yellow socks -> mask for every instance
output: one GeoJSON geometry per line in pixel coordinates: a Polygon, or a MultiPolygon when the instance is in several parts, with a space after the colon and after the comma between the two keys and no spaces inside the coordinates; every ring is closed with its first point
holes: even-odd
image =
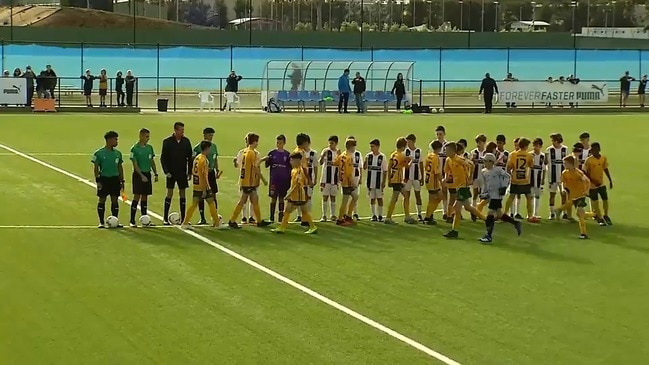
{"type": "Polygon", "coordinates": [[[459,227],[461,219],[461,214],[454,212],[453,220],[452,229],[456,231],[459,227]]]}
{"type": "Polygon", "coordinates": [[[243,204],[239,203],[238,203],[234,210],[232,215],[230,219],[231,222],[236,222],[241,213],[241,212],[243,208],[243,204]]]}
{"type": "Polygon", "coordinates": [[[217,209],[214,200],[211,200],[207,202],[209,207],[210,214],[212,218],[213,222],[214,225],[217,226],[221,224],[220,219],[219,220],[217,209]]]}
{"type": "Polygon", "coordinates": [[[584,235],[586,235],[586,226],[585,215],[581,214],[579,216],[579,225],[580,233],[584,235]]]}
{"type": "MultiPolygon", "coordinates": [[[[315,226],[315,224],[310,213],[311,212],[306,211],[302,213],[302,220],[308,222],[310,228],[314,228],[315,226]]],[[[288,225],[288,220],[287,223],[288,225]]]]}
{"type": "Polygon", "coordinates": [[[476,207],[476,208],[479,212],[483,212],[482,211],[487,204],[488,204],[488,200],[483,199],[483,200],[480,201],[476,207]]]}
{"type": "Polygon", "coordinates": [[[188,224],[191,220],[192,217],[198,206],[198,202],[194,201],[190,207],[187,210],[184,221],[181,223],[184,225],[188,224]]]}
{"type": "Polygon", "coordinates": [[[430,218],[431,217],[433,216],[435,211],[439,205],[439,203],[442,201],[438,198],[432,198],[434,199],[429,199],[429,200],[426,211],[426,217],[430,218]]]}
{"type": "Polygon", "coordinates": [[[282,218],[282,220],[280,226],[281,229],[285,229],[288,228],[290,215],[288,212],[285,212],[282,218]]]}

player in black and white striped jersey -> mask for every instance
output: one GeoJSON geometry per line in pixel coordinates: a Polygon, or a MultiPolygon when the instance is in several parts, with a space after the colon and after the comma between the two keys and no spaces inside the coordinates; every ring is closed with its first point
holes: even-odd
{"type": "Polygon", "coordinates": [[[380,141],[377,139],[373,139],[370,143],[371,152],[367,154],[364,161],[363,168],[367,171],[366,182],[372,215],[371,220],[375,222],[382,222],[384,188],[385,188],[387,182],[388,162],[388,158],[380,150],[380,141]]]}
{"type": "MultiPolygon", "coordinates": [[[[360,189],[362,177],[363,163],[363,157],[361,152],[354,147],[354,151],[353,153],[354,157],[353,161],[354,171],[354,183],[356,187],[354,194],[358,197],[360,193],[360,189]]],[[[358,212],[358,205],[357,200],[353,208],[353,219],[357,221],[360,219],[358,212]]],[[[355,137],[350,136],[346,139],[356,141],[355,137]]]]}
{"type": "MultiPolygon", "coordinates": [[[[311,142],[310,137],[307,138],[308,143],[304,151],[306,155],[307,165],[307,173],[309,184],[307,188],[307,195],[308,199],[306,203],[306,209],[310,214],[312,211],[312,199],[315,185],[317,181],[318,175],[318,156],[317,151],[311,148],[311,142]]],[[[296,221],[300,221],[302,226],[309,226],[309,222],[305,221],[302,221],[301,210],[298,210],[298,216],[296,221]]]]}
{"type": "Polygon", "coordinates": [[[473,163],[474,167],[473,176],[473,206],[477,207],[478,200],[480,195],[480,183],[478,180],[479,175],[484,167],[483,159],[486,152],[485,148],[486,144],[487,138],[483,133],[475,137],[476,146],[477,147],[470,152],[470,159],[473,163]]]}
{"type": "Polygon", "coordinates": [[[579,168],[582,169],[586,159],[591,155],[590,150],[591,149],[590,142],[590,136],[588,132],[584,132],[580,134],[579,138],[579,142],[582,146],[582,151],[580,156],[579,157],[579,168]]]}
{"type": "MultiPolygon", "coordinates": [[[[448,142],[445,138],[446,134],[445,127],[440,125],[436,127],[435,131],[436,135],[436,140],[442,144],[442,147],[438,154],[439,156],[440,168],[443,173],[446,160],[447,156],[446,151],[446,146],[448,142]]],[[[448,217],[448,189],[444,183],[441,190],[442,195],[443,217],[445,221],[448,217]]],[[[432,145],[432,140],[431,142],[428,146],[432,145]]]]}
{"type": "MultiPolygon", "coordinates": [[[[568,147],[563,144],[563,136],[559,133],[552,133],[550,137],[552,145],[548,147],[545,154],[546,158],[547,174],[548,178],[549,196],[550,220],[557,219],[555,205],[557,192],[561,194],[561,206],[565,204],[566,196],[562,188],[561,179],[561,175],[564,168],[563,164],[563,160],[568,154],[568,147]]],[[[564,218],[568,218],[567,214],[564,214],[564,218]]]]}
{"type": "Polygon", "coordinates": [[[533,198],[533,217],[541,218],[539,213],[540,205],[540,199],[545,181],[546,167],[545,169],[546,160],[545,155],[542,151],[543,145],[543,140],[537,137],[533,141],[533,150],[532,152],[533,168],[531,172],[531,191],[533,198]]]}
{"type": "Polygon", "coordinates": [[[334,223],[337,219],[336,214],[336,198],[339,191],[339,178],[338,167],[333,165],[334,162],[339,153],[339,151],[337,147],[339,140],[337,136],[331,136],[328,140],[328,147],[324,148],[320,154],[319,163],[322,167],[320,186],[322,197],[322,215],[321,222],[327,222],[328,209],[329,207],[331,213],[330,218],[334,223]]]}
{"type": "Polygon", "coordinates": [[[419,222],[423,222],[422,209],[421,188],[423,184],[424,172],[424,160],[425,156],[421,149],[415,146],[416,136],[413,134],[409,134],[406,138],[407,146],[404,152],[405,156],[411,159],[410,165],[405,169],[403,193],[404,193],[404,206],[405,222],[411,224],[416,222],[410,215],[410,199],[411,191],[414,191],[416,206],[417,217],[419,222]]]}

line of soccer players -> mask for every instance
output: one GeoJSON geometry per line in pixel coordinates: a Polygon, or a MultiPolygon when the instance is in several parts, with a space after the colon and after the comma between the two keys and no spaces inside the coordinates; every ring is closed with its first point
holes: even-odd
{"type": "MultiPolygon", "coordinates": [[[[403,196],[404,222],[412,224],[422,222],[432,225],[438,224],[432,215],[441,203],[444,220],[452,224],[452,229],[444,235],[450,238],[457,237],[463,208],[471,213],[472,220],[483,219],[488,230],[481,242],[491,242],[494,221],[498,219],[512,223],[520,235],[520,204],[524,195],[527,205],[527,221],[534,223],[539,222],[540,197],[547,178],[550,192],[550,219],[570,219],[572,208],[577,208],[581,238],[587,238],[585,220],[589,216],[595,217],[600,225],[612,225],[608,212],[608,199],[604,176],[612,183],[606,157],[602,156],[598,143],[589,144],[589,133],[583,133],[570,154],[560,134],[551,134],[552,145],[543,152],[543,139],[516,138],[513,152],[505,150],[506,140],[504,135],[498,135],[495,142],[488,142],[485,135],[475,137],[476,148],[467,153],[467,140],[447,141],[445,127],[439,126],[427,152],[416,146],[416,137],[412,134],[397,139],[394,152],[388,157],[380,151],[380,140],[370,141],[370,152],[364,156],[357,149],[357,140],[351,136],[346,138],[343,152],[338,149],[338,136],[331,136],[320,154],[311,148],[311,138],[302,132],[296,136],[296,146],[291,154],[286,149],[286,137],[281,135],[276,138],[276,147],[263,157],[257,150],[259,136],[251,132],[245,137],[246,147],[239,152],[234,162],[239,169],[240,199],[227,225],[222,224],[216,209],[217,180],[220,176],[216,146],[212,141],[214,131],[211,127],[204,130],[203,141],[192,150],[181,123],[175,123],[173,135],[164,141],[161,162],[167,181],[167,195],[165,199],[165,225],[175,184],[179,188],[182,227],[187,227],[197,207],[202,215],[199,224],[205,224],[204,201],[208,202],[214,225],[221,228],[241,228],[237,221],[242,211],[250,204],[252,213],[243,212],[245,221],[263,227],[274,221],[276,207],[281,225],[274,231],[283,232],[288,225],[289,213],[298,210],[297,220],[309,228],[305,233],[315,233],[317,229],[311,216],[313,191],[319,181],[322,198],[322,223],[331,220],[342,226],[352,225],[358,219],[357,206],[363,175],[372,214],[371,220],[394,224],[393,216],[399,197],[403,196]],[[261,183],[267,184],[261,170],[264,166],[270,169],[270,221],[262,220],[257,190],[261,183]],[[185,190],[190,179],[193,187],[192,204],[185,215],[185,190]],[[391,190],[387,213],[383,216],[385,186],[391,190]],[[428,189],[428,203],[424,212],[422,205],[421,189],[428,189]],[[410,212],[410,193],[415,196],[416,218],[410,212]],[[336,216],[337,195],[342,190],[342,202],[336,216]],[[585,212],[587,196],[591,201],[592,212],[585,212]],[[561,197],[562,205],[557,208],[555,204],[557,192],[561,197]],[[502,210],[502,201],[507,189],[509,194],[502,210]],[[598,199],[603,199],[603,211],[599,209],[598,199]],[[481,212],[487,204],[489,211],[486,216],[481,212]]],[[[110,194],[112,215],[118,216],[116,200],[124,184],[121,154],[116,150],[118,133],[108,132],[105,136],[107,145],[95,152],[93,159],[98,190],[100,227],[104,227],[105,198],[110,194]]],[[[147,197],[152,191],[151,181],[158,178],[153,149],[149,144],[149,130],[141,129],[139,142],[132,147],[130,157],[133,163],[132,185],[134,197],[131,206],[130,226],[137,226],[135,219],[139,203],[144,216],[147,211],[147,197]]]]}

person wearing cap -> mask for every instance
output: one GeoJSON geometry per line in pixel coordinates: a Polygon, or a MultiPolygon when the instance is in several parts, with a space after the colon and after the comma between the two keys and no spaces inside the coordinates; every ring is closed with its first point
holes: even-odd
{"type": "Polygon", "coordinates": [[[27,106],[31,106],[34,92],[35,90],[34,84],[35,84],[36,77],[37,77],[29,64],[26,68],[25,72],[21,77],[25,78],[27,81],[27,88],[26,92],[27,96],[27,106]]]}
{"type": "Polygon", "coordinates": [[[58,80],[57,76],[51,65],[47,64],[45,72],[47,89],[49,92],[51,98],[54,98],[56,85],[58,80]]]}
{"type": "Polygon", "coordinates": [[[486,153],[483,158],[484,167],[478,176],[478,180],[481,192],[480,196],[484,201],[488,201],[488,213],[485,220],[486,233],[479,241],[486,244],[492,242],[492,236],[495,225],[495,221],[499,219],[514,225],[518,235],[522,232],[522,224],[511,217],[502,211],[502,200],[510,183],[511,178],[502,168],[494,168],[496,160],[496,156],[492,153],[486,153]]]}
{"type": "Polygon", "coordinates": [[[228,96],[227,98],[228,93],[233,93],[234,99],[238,98],[236,94],[238,91],[238,84],[242,77],[236,74],[235,70],[232,70],[226,80],[226,85],[225,90],[226,96],[226,100],[221,110],[221,111],[225,111],[226,107],[231,108],[228,104],[228,96]]]}
{"type": "Polygon", "coordinates": [[[126,98],[126,102],[127,106],[132,107],[133,105],[133,97],[137,79],[133,75],[131,70],[127,70],[126,77],[124,78],[125,84],[126,98]]]}
{"type": "Polygon", "coordinates": [[[80,77],[83,81],[83,92],[87,106],[88,107],[92,107],[92,100],[91,96],[93,87],[93,83],[96,78],[96,77],[92,75],[90,70],[88,68],[85,72],[85,74],[80,77]]]}
{"type": "Polygon", "coordinates": [[[10,76],[10,72],[8,70],[4,70],[3,73],[3,78],[9,78],[10,76]]]}

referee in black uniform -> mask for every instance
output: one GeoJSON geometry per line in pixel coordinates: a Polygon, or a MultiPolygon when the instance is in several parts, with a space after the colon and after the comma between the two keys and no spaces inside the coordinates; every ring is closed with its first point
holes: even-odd
{"type": "Polygon", "coordinates": [[[185,189],[189,187],[188,182],[192,175],[191,167],[193,154],[190,140],[184,136],[184,125],[181,121],[174,123],[174,133],[163,141],[160,161],[166,178],[166,184],[167,192],[164,204],[164,224],[169,226],[168,217],[174,188],[177,184],[179,191],[179,196],[181,221],[184,221],[186,206],[185,189]]]}
{"type": "Polygon", "coordinates": [[[491,77],[489,73],[485,73],[485,77],[482,81],[479,93],[483,98],[485,109],[485,113],[491,113],[493,105],[493,101],[494,93],[498,94],[498,88],[495,80],[491,77]]]}

